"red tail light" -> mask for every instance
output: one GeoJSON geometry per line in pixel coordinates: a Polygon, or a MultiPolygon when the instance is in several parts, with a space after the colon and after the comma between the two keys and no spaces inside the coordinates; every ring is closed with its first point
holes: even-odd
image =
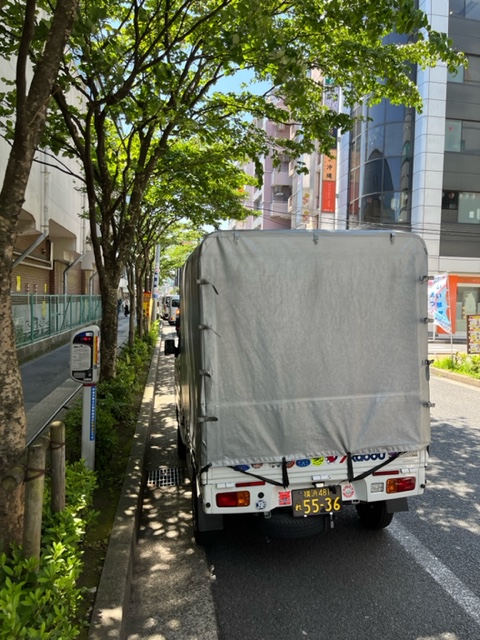
{"type": "Polygon", "coordinates": [[[234,485],[238,488],[242,487],[257,486],[264,486],[266,483],[263,481],[254,481],[250,482],[239,482],[234,485]]]}
{"type": "Polygon", "coordinates": [[[218,507],[246,507],[250,505],[250,493],[247,491],[240,491],[234,492],[220,493],[216,495],[216,503],[218,507]]]}
{"type": "Polygon", "coordinates": [[[404,477],[402,478],[391,478],[387,480],[386,487],[386,492],[389,494],[410,491],[415,489],[416,483],[416,477],[404,477]]]}

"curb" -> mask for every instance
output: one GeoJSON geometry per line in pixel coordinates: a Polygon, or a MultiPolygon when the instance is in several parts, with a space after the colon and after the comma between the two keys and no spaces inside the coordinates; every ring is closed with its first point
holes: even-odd
{"type": "Polygon", "coordinates": [[[151,362],[124,480],[94,605],[88,636],[89,640],[105,640],[109,639],[124,640],[126,632],[124,626],[130,595],[130,590],[139,522],[142,506],[144,487],[144,470],[152,415],[161,339],[159,335],[151,362]]]}
{"type": "Polygon", "coordinates": [[[438,377],[446,378],[447,379],[465,384],[470,386],[474,386],[480,389],[480,379],[473,378],[469,376],[462,374],[457,373],[442,369],[440,369],[430,366],[430,373],[438,377]]]}

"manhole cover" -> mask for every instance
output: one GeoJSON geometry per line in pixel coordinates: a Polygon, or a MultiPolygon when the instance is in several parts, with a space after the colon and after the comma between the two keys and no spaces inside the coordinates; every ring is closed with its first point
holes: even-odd
{"type": "Polygon", "coordinates": [[[184,483],[186,474],[186,467],[162,467],[162,468],[149,471],[147,479],[147,485],[151,487],[161,487],[178,486],[184,483]]]}

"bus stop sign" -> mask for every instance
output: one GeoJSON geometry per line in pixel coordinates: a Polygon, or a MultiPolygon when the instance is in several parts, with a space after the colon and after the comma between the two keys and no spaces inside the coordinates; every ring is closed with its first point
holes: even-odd
{"type": "Polygon", "coordinates": [[[91,325],[78,331],[73,335],[71,340],[70,363],[70,376],[76,381],[86,384],[96,384],[98,381],[100,365],[100,328],[96,325],[91,325]]]}

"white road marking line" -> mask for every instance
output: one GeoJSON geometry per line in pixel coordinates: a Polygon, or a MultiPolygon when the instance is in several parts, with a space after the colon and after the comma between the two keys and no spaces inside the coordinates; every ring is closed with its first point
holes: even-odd
{"type": "Polygon", "coordinates": [[[460,607],[480,626],[480,599],[450,570],[433,554],[411,533],[402,525],[398,522],[392,522],[388,530],[393,536],[425,571],[429,574],[460,607]]]}

